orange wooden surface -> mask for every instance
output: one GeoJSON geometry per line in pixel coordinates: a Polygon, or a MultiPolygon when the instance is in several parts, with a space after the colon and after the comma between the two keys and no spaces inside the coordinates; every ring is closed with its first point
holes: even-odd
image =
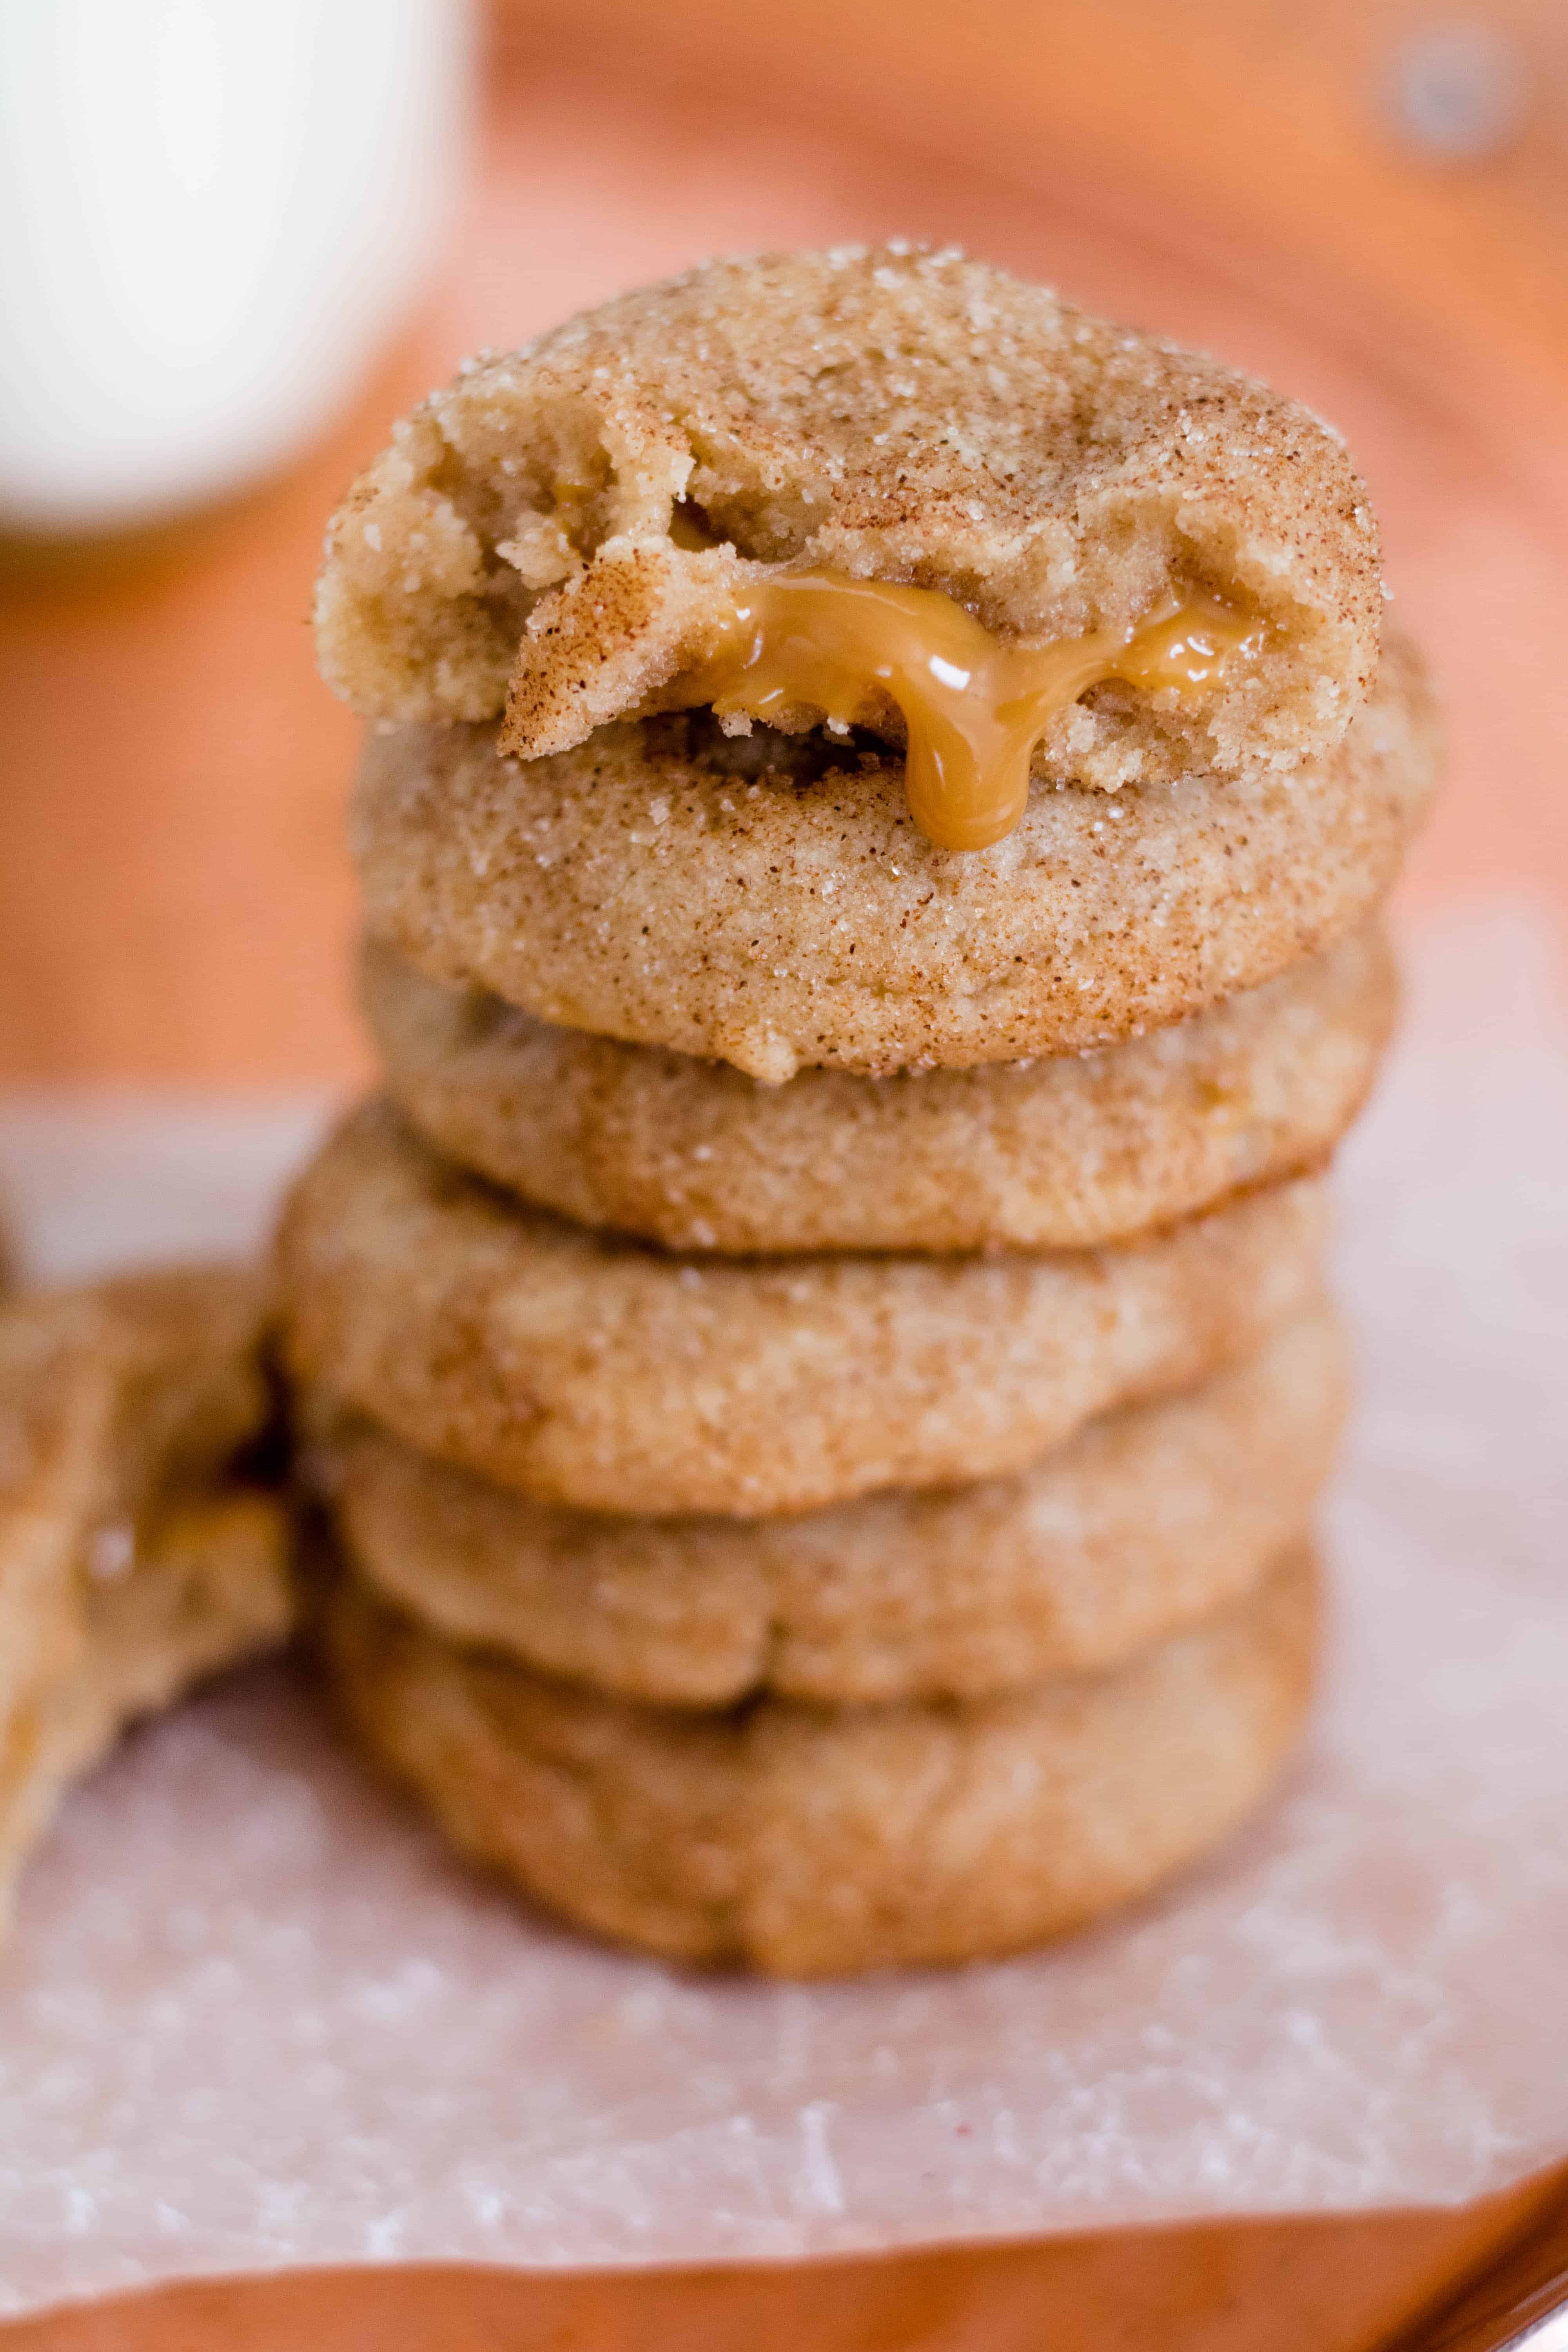
{"type": "Polygon", "coordinates": [[[1539,2180],[1468,2212],[1146,2232],[792,2268],[524,2278],[480,2271],[430,2269],[348,2272],[189,2286],[0,2328],[5,2352],[1370,2352],[1434,2305],[1565,2188],[1539,2180]]]}

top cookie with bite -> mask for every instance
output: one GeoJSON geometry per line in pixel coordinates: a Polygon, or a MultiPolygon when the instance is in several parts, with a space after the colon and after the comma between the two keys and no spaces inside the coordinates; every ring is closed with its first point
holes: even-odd
{"type": "MultiPolygon", "coordinates": [[[[802,572],[940,592],[1006,647],[1127,637],[1190,597],[1246,615],[1247,645],[1201,691],[1106,677],[1048,718],[1031,753],[1035,776],[1109,789],[1188,772],[1289,767],[1337,743],[1364,696],[1377,659],[1381,610],[1377,534],[1364,489],[1336,436],[1302,406],[1197,353],[1085,314],[1054,294],[959,255],[894,246],[716,262],[575,319],[519,352],[481,355],[401,425],[333,519],[316,601],[317,647],[327,681],[367,717],[401,722],[505,719],[503,748],[525,759],[569,750],[599,725],[700,700],[703,667],[760,583],[802,572]]],[[[776,696],[765,717],[790,730],[847,719],[901,742],[901,710],[872,680],[852,712],[776,696]]]]}

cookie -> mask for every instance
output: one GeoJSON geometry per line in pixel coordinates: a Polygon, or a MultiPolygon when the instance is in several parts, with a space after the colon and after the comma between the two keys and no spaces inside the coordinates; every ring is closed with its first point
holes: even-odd
{"type": "Polygon", "coordinates": [[[0,1730],[0,1888],[7,1895],[20,1865],[47,1830],[69,1786],[105,1754],[130,1722],[164,1708],[194,1682],[283,1642],[291,1625],[289,1524],[277,1495],[237,1489],[231,1495],[174,1507],[159,1519],[140,1546],[133,1575],[85,1601],[68,1668],[41,1688],[0,1730]]]}
{"type": "Polygon", "coordinates": [[[259,1278],[237,1268],[209,1267],[136,1275],[71,1291],[33,1294],[0,1308],[0,1885],[7,1885],[65,1790],[131,1717],[163,1705],[193,1678],[283,1638],[290,1618],[288,1528],[280,1501],[255,1481],[255,1458],[274,1411],[260,1356],[268,1303],[259,1278]]]}
{"type": "Polygon", "coordinates": [[[1397,999],[1393,957],[1378,923],[1191,1021],[1094,1054],[878,1079],[814,1069],[771,1088],[726,1066],[543,1024],[489,993],[431,981],[388,950],[368,944],[361,964],[361,998],[392,1098],[424,1136],[458,1162],[561,1214],[681,1249],[726,1253],[1086,1247],[1124,1238],[1321,1162],[1359,1108],[1390,1031],[1397,999]]]}
{"type": "Polygon", "coordinates": [[[449,1640],[501,1650],[542,1671],[647,1702],[712,1708],[763,1690],[826,1704],[979,1696],[1111,1664],[1241,1596],[1306,1523],[1331,1464],[1345,1406],[1345,1348],[1333,1317],[1321,1310],[1279,1333],[1250,1361],[1180,1397],[1101,1417],[1024,1475],[943,1490],[885,1495],[802,1517],[637,1519],[542,1506],[419,1454],[369,1421],[350,1415],[322,1429],[306,1457],[354,1570],[386,1599],[449,1640]]]}
{"type": "Polygon", "coordinates": [[[641,1706],[540,1675],[494,1654],[447,1643],[345,1579],[325,1603],[324,1643],[342,1706],[367,1750],[424,1801],[458,1847],[547,1906],[601,1935],[674,1958],[804,1977],[997,1955],[1063,1934],[1142,1894],[1223,1839],[1259,1801],[1297,1735],[1310,1693],[1315,1647],[1318,1576],[1309,1552],[1295,1549],[1259,1588],[1226,1611],[1102,1675],[1066,1677],[989,1700],[826,1709],[769,1697],[710,1716],[641,1706]]]}
{"type": "Polygon", "coordinates": [[[1272,1188],[1150,1240],[1101,1251],[943,1258],[877,1256],[692,1261],[603,1236],[511,1201],[438,1159],[381,1102],[350,1115],[293,1188],[279,1236],[284,1348],[294,1374],[377,1419],[416,1447],[543,1501],[627,1513],[763,1515],[809,1510],[888,1487],[941,1486],[1027,1467],[1098,1412],[1179,1389],[1247,1355],[1268,1332],[1316,1301],[1324,1217],[1322,1187],[1310,1180],[1272,1188]]]}
{"type": "MultiPolygon", "coordinates": [[[[736,615],[785,572],[897,583],[952,601],[1003,646],[1122,639],[1194,591],[1247,613],[1249,654],[1197,693],[1108,677],[1047,717],[1032,755],[1039,777],[1111,788],[1207,769],[1227,776],[1322,755],[1342,736],[1375,667],[1381,616],[1377,536],[1364,489],[1336,435],[1305,408],[1206,357],[1097,318],[959,253],[894,246],[716,262],[574,320],[520,352],[483,354],[404,424],[333,519],[315,607],[319,660],[330,684],[374,719],[478,721],[508,710],[509,747],[526,758],[566,750],[606,720],[710,698],[703,668],[736,615]]],[[[784,727],[810,726],[836,711],[903,740],[900,704],[870,675],[843,700],[793,687],[768,714],[784,727]]]]}
{"type": "Polygon", "coordinates": [[[1396,872],[1434,784],[1438,741],[1429,698],[1415,658],[1396,642],[1340,749],[1282,776],[1261,768],[1233,778],[1203,772],[1107,796],[1071,788],[1037,790],[1020,828],[994,848],[963,857],[932,848],[909,820],[897,759],[835,748],[827,737],[727,739],[710,720],[680,717],[605,730],[577,751],[521,763],[499,755],[493,728],[400,728],[367,736],[353,826],[369,934],[435,978],[477,985],[553,1024],[725,1061],[768,1083],[816,1065],[869,1076],[929,1066],[956,1067],[1089,1050],[1195,1014],[1273,978],[1366,919],[1396,872]]]}

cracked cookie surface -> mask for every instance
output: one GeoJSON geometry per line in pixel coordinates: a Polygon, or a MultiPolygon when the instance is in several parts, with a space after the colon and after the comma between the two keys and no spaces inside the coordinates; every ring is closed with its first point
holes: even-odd
{"type": "Polygon", "coordinates": [[[677,1249],[721,1253],[1093,1247],[1208,1208],[1232,1193],[1319,1165],[1360,1107],[1392,1025],[1397,993],[1392,952],[1377,923],[1205,1014],[1097,1053],[878,1078],[817,1069],[769,1087],[728,1066],[544,1024],[486,992],[436,982],[370,941],[362,956],[361,997],[391,1095],[413,1125],[456,1161],[558,1213],[677,1249]]]}
{"type": "Polygon", "coordinates": [[[831,1709],[766,1698],[721,1715],[636,1706],[439,1640],[344,1578],[324,1603],[324,1646],[342,1706],[366,1748],[426,1803],[458,1848],[540,1902],[603,1936],[674,1958],[806,1977],[1001,1954],[1062,1934],[1143,1893],[1230,1833],[1262,1798],[1299,1732],[1315,1662],[1319,1580],[1310,1552],[1294,1550],[1242,1601],[1104,1675],[1064,1677],[990,1700],[831,1709]]]}
{"type": "Polygon", "coordinates": [[[165,1705],[194,1679],[283,1639],[291,1619],[289,1521],[279,1494],[258,1480],[253,1455],[272,1418],[273,1402],[260,1357],[271,1306],[259,1276],[234,1265],[131,1274],[82,1288],[27,1293],[0,1307],[0,1896],[47,1825],[70,1782],[98,1759],[129,1720],[165,1705]]]}
{"type": "Polygon", "coordinates": [[[542,1506],[422,1454],[367,1420],[315,1400],[306,1465],[356,1572],[391,1601],[446,1638],[502,1651],[540,1670],[647,1703],[721,1707],[762,1689],[824,1704],[988,1695],[1065,1673],[1102,1669],[1240,1597],[1307,1524],[1331,1464],[1346,1402],[1345,1344],[1331,1314],[1321,1308],[1272,1338],[1247,1362],[1176,1398],[1102,1415],[1021,1476],[922,1493],[897,1493],[789,1519],[637,1518],[542,1506]]]}
{"type": "Polygon", "coordinates": [[[553,1024],[725,1061],[771,1084],[814,1066],[879,1076],[907,1067],[961,1067],[1091,1049],[1196,1014],[1327,947],[1370,915],[1395,875],[1436,782],[1438,731],[1418,661],[1395,639],[1342,745],[1289,772],[1200,773],[1115,794],[1036,788],[1019,829],[989,849],[965,855],[938,850],[916,830],[904,804],[902,761],[883,752],[844,752],[823,736],[730,739],[693,714],[605,729],[573,752],[523,762],[500,756],[492,727],[401,727],[368,734],[355,799],[353,835],[369,934],[435,978],[479,986],[553,1024]]]}
{"type": "Polygon", "coordinates": [[[350,1115],[295,1185],[280,1226],[279,1258],[285,1358],[296,1376],[359,1408],[420,1449],[543,1501],[637,1514],[718,1513],[747,1517],[811,1509],[891,1487],[937,1486],[1026,1468],[1097,1412],[1182,1388],[1236,1360],[1317,1299],[1326,1201],[1320,1181],[1279,1184],[1145,1240],[1097,1251],[935,1257],[878,1255],[697,1261],[610,1239],[513,1201],[438,1159],[381,1102],[350,1115]]]}
{"type": "MultiPolygon", "coordinates": [[[[371,718],[479,721],[507,714],[508,748],[527,758],[568,749],[607,720],[668,707],[750,580],[802,565],[942,592],[1005,639],[1056,640],[1131,626],[1183,586],[1241,597],[1264,625],[1263,653],[1202,698],[1100,685],[1054,718],[1034,753],[1038,776],[1111,788],[1207,769],[1288,768],[1336,744],[1367,691],[1382,627],[1377,534],[1364,490],[1336,435],[1300,404],[1203,355],[1103,320],[963,255],[892,246],[714,262],[568,321],[521,352],[483,353],[402,425],[333,518],[315,606],[319,658],[328,681],[371,718]]],[[[868,714],[889,740],[901,741],[898,709],[873,698],[868,714]]],[[[782,722],[806,726],[823,715],[801,705],[782,722]]]]}

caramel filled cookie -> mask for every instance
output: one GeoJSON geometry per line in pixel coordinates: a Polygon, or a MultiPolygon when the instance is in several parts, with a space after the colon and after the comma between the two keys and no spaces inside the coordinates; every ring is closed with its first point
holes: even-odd
{"type": "Polygon", "coordinates": [[[1359,1108],[1393,1023],[1397,990],[1387,939],[1375,922],[1268,982],[1184,1023],[1097,1053],[878,1079],[814,1069],[770,1087],[727,1066],[547,1025],[489,993],[434,982],[374,942],[362,957],[361,997],[391,1095],[413,1124],[457,1161],[561,1214],[681,1249],[721,1253],[1084,1247],[1125,1238],[1321,1162],[1359,1108]]]}
{"type": "Polygon", "coordinates": [[[368,735],[355,801],[354,842],[369,934],[435,978],[482,987],[547,1023],[730,1063],[771,1084],[814,1065],[868,1076],[932,1066],[957,1068],[1096,1048],[1190,1016],[1271,979],[1366,919],[1395,875],[1435,782],[1438,738],[1415,657],[1395,642],[1343,743],[1289,772],[1196,772],[1116,794],[1037,787],[1019,828],[994,847],[963,857],[932,847],[910,820],[899,759],[834,748],[827,737],[728,739],[708,719],[679,718],[605,730],[574,752],[521,762],[501,757],[491,728],[400,728],[368,735]]]}
{"type": "Polygon", "coordinates": [[[1048,1255],[880,1256],[692,1261],[610,1239],[511,1201],[439,1160],[381,1102],[353,1113],[295,1185],[278,1246],[286,1353],[295,1375],[379,1420],[414,1446],[543,1501],[617,1512],[763,1515],[812,1509],[896,1486],[933,1486],[1026,1468],[1098,1412],[1180,1389],[1239,1359],[1317,1297],[1325,1203],[1315,1181],[1279,1185],[1140,1244],[1048,1255]]]}
{"type": "Polygon", "coordinates": [[[1257,1590],[1226,1611],[1102,1675],[1068,1676],[990,1700],[826,1709],[769,1697],[710,1717],[637,1706],[537,1675],[497,1655],[445,1643],[344,1579],[325,1602],[324,1643],[342,1706],[369,1751],[426,1802],[457,1846],[553,1909],[604,1936],[675,1958],[803,1977],[996,1955],[1057,1937],[1143,1893],[1225,1837],[1258,1804],[1298,1733],[1310,1687],[1316,1643],[1317,1574],[1310,1552],[1295,1549],[1257,1590]]]}
{"type": "Polygon", "coordinates": [[[542,1506],[419,1454],[364,1418],[327,1413],[307,1457],[349,1560],[382,1595],[446,1638],[500,1650],[539,1670],[650,1703],[713,1707],[763,1690],[826,1704],[982,1696],[1115,1663],[1240,1597],[1308,1522],[1332,1459],[1345,1406],[1345,1347],[1331,1315],[1322,1310],[1287,1328],[1246,1363],[1177,1398],[1101,1416],[1024,1475],[952,1489],[885,1495],[800,1517],[638,1519],[542,1506]]]}
{"type": "Polygon", "coordinates": [[[0,1309],[0,1883],[8,1887],[26,1853],[44,1832],[68,1782],[93,1762],[131,1718],[164,1705],[195,1678],[284,1638],[291,1617],[288,1528],[280,1500],[257,1479],[256,1453],[273,1412],[260,1352],[268,1304],[259,1278],[237,1268],[211,1267],[128,1276],[86,1289],[29,1295],[0,1309]]]}
{"type": "Polygon", "coordinates": [[[1334,747],[1365,693],[1376,661],[1381,614],[1377,535],[1363,488],[1335,434],[1300,404],[1202,355],[1101,320],[959,253],[892,246],[716,262],[574,320],[520,352],[482,354],[402,425],[333,520],[315,609],[320,663],[329,682],[369,717],[484,721],[506,712],[506,748],[527,759],[567,751],[607,720],[692,705],[717,709],[730,726],[865,725],[921,760],[944,727],[966,728],[965,688],[994,667],[979,723],[1023,726],[1007,748],[1020,775],[1103,787],[1291,767],[1334,747]]]}

